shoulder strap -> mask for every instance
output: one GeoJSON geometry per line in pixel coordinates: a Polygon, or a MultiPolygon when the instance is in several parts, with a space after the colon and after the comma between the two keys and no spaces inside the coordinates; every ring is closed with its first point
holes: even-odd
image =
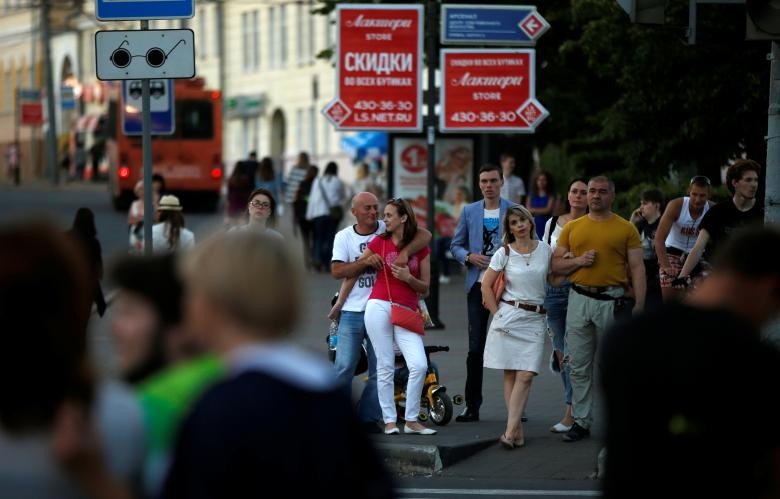
{"type": "Polygon", "coordinates": [[[504,248],[507,259],[503,267],[505,269],[508,263],[510,255],[509,250],[509,245],[505,243],[503,246],[504,248]]]}
{"type": "Polygon", "coordinates": [[[551,245],[551,240],[552,234],[555,229],[559,215],[554,215],[556,216],[551,217],[550,227],[547,240],[548,245],[551,245]]]}
{"type": "Polygon", "coordinates": [[[388,298],[391,304],[393,303],[389,285],[389,276],[387,270],[387,263],[385,258],[386,248],[387,239],[382,238],[382,250],[383,270],[385,275],[386,287],[387,285],[388,298]]]}
{"type": "Polygon", "coordinates": [[[326,193],[322,182],[324,178],[324,176],[317,179],[317,181],[318,185],[324,200],[329,210],[332,206],[329,199],[328,198],[326,193]]]}

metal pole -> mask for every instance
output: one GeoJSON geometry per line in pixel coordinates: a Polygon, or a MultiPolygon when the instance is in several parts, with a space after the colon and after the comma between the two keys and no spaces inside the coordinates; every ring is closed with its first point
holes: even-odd
{"type": "MultiPolygon", "coordinates": [[[[428,202],[427,211],[427,226],[431,233],[435,233],[435,148],[436,126],[436,83],[435,78],[437,38],[438,8],[438,2],[434,0],[427,0],[426,31],[427,90],[426,98],[427,114],[426,136],[427,140],[427,198],[428,202]]],[[[439,272],[436,254],[436,238],[432,237],[430,245],[432,255],[430,259],[431,273],[430,292],[427,302],[429,313],[434,323],[434,328],[439,329],[445,328],[439,317],[439,272]]]]}
{"type": "MultiPolygon", "coordinates": [[[[769,57],[771,61],[768,118],[766,171],[765,208],[765,224],[780,224],[780,43],[774,40],[771,44],[771,53],[769,57]]],[[[766,328],[766,333],[769,340],[773,342],[776,346],[780,347],[780,320],[776,320],[766,328]]]]}
{"type": "Polygon", "coordinates": [[[688,40],[688,45],[696,45],[697,17],[697,0],[689,0],[689,17],[688,40]]]}
{"type": "MultiPolygon", "coordinates": [[[[152,229],[154,214],[153,196],[152,187],[152,154],[151,131],[150,98],[150,81],[147,77],[142,80],[142,128],[143,168],[144,204],[144,254],[148,256],[152,255],[152,229]]],[[[149,22],[145,20],[141,22],[141,30],[149,30],[149,22]]]]}
{"type": "Polygon", "coordinates": [[[48,127],[46,139],[47,147],[47,171],[53,180],[54,185],[59,184],[59,171],[57,157],[56,117],[55,108],[55,99],[52,66],[50,48],[50,37],[49,10],[50,4],[49,0],[42,1],[41,25],[43,48],[43,61],[45,69],[45,78],[47,101],[48,127]]]}
{"type": "Polygon", "coordinates": [[[780,43],[773,41],[771,45],[771,53],[769,57],[771,61],[769,102],[768,113],[767,149],[766,172],[765,207],[765,223],[771,223],[780,224],[780,43]]]}

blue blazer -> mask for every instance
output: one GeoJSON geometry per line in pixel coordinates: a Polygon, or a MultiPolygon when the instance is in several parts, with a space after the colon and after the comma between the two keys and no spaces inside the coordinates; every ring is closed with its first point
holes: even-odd
{"type": "MultiPolygon", "coordinates": [[[[451,245],[450,250],[457,261],[464,265],[465,256],[469,253],[481,254],[483,247],[483,234],[484,200],[479,200],[465,206],[462,210],[451,245]]],[[[475,266],[469,264],[465,283],[467,294],[479,277],[480,270],[475,266]]],[[[506,209],[516,204],[505,199],[500,198],[499,233],[503,234],[502,222],[506,209]]]]}

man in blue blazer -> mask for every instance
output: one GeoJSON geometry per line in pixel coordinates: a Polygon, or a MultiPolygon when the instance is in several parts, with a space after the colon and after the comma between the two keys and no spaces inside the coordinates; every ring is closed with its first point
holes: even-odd
{"type": "Polygon", "coordinates": [[[464,264],[467,268],[466,286],[469,330],[469,349],[467,359],[467,374],[465,390],[466,408],[455,420],[461,422],[479,421],[479,409],[482,403],[483,356],[487,335],[489,311],[482,306],[481,280],[490,262],[491,256],[502,247],[502,226],[501,221],[507,208],[516,204],[500,197],[500,191],[504,181],[501,167],[486,164],[479,171],[479,186],[484,199],[463,207],[451,245],[451,251],[456,260],[464,264]]]}

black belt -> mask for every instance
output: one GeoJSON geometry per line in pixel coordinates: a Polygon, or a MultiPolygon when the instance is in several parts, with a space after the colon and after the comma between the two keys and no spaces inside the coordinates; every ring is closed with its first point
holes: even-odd
{"type": "Polygon", "coordinates": [[[546,311],[543,305],[532,305],[520,302],[521,301],[510,301],[501,299],[501,302],[509,304],[514,307],[525,310],[542,314],[546,314],[546,311]]]}
{"type": "Polygon", "coordinates": [[[582,286],[572,283],[572,289],[579,294],[595,299],[604,301],[608,301],[617,300],[618,298],[605,293],[610,287],[596,287],[582,286]]]}
{"type": "Polygon", "coordinates": [[[686,253],[686,252],[680,249],[673,247],[666,247],[666,252],[669,254],[676,256],[681,256],[686,253]]]}

